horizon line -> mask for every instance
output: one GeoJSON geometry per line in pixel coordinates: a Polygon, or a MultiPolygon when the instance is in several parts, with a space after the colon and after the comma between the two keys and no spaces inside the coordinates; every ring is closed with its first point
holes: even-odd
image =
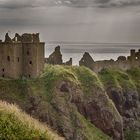
{"type": "Polygon", "coordinates": [[[52,45],[51,44],[53,45],[54,44],[62,45],[61,44],[67,45],[71,44],[69,45],[95,45],[93,44],[98,45],[99,43],[99,45],[103,44],[102,45],[106,44],[109,45],[114,45],[112,44],[116,45],[114,44],[118,45],[116,44],[120,45],[124,45],[122,44],[127,45],[140,45],[140,42],[88,42],[84,41],[86,42],[82,41],[46,41],[46,44],[52,45]]]}

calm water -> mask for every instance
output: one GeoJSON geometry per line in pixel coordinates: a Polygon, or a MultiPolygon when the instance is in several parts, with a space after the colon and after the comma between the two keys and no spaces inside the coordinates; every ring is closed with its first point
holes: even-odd
{"type": "MultiPolygon", "coordinates": [[[[136,49],[136,50],[140,49],[140,44],[61,44],[61,51],[63,56],[63,60],[64,62],[68,60],[71,56],[73,59],[73,65],[78,65],[79,61],[82,57],[84,53],[85,52],[89,52],[91,56],[92,56],[95,61],[100,60],[107,60],[112,59],[116,60],[118,57],[119,56],[128,56],[130,52],[130,49],[136,49]]],[[[48,57],[54,50],[54,48],[58,45],[56,44],[48,44],[46,45],[45,56],[48,57]]]]}

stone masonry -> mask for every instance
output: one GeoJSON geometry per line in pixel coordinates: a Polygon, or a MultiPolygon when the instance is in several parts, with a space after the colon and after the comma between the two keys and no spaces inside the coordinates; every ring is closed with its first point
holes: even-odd
{"type": "Polygon", "coordinates": [[[117,60],[115,62],[113,59],[109,60],[97,61],[93,61],[93,60],[89,53],[86,52],[83,56],[81,60],[79,61],[79,65],[81,66],[85,66],[89,68],[95,72],[97,73],[101,71],[103,69],[108,68],[112,68],[117,69],[126,70],[136,67],[140,67],[140,51],[139,49],[137,53],[135,50],[131,50],[130,52],[130,56],[127,57],[127,58],[124,56],[119,56],[117,60]]]}
{"type": "Polygon", "coordinates": [[[26,33],[20,36],[20,35],[16,33],[14,38],[12,40],[9,36],[8,33],[6,33],[4,42],[0,41],[0,77],[20,78],[23,77],[32,78],[38,76],[42,71],[44,67],[44,48],[45,44],[44,42],[40,42],[39,38],[39,34],[28,34],[26,33]]]}
{"type": "Polygon", "coordinates": [[[59,44],[56,48],[55,46],[55,49],[53,53],[48,56],[50,57],[46,58],[45,59],[45,63],[55,65],[67,65],[71,66],[72,64],[72,58],[70,58],[67,62],[63,62],[62,55],[59,44]]]}

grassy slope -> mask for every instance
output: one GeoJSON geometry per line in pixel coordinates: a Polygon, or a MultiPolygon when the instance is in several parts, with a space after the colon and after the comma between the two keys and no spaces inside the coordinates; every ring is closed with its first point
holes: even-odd
{"type": "Polygon", "coordinates": [[[79,114],[80,120],[80,121],[83,125],[85,128],[85,134],[89,139],[90,140],[111,140],[111,138],[106,135],[99,129],[94,126],[90,121],[86,120],[83,116],[79,114]]]}
{"type": "Polygon", "coordinates": [[[0,139],[13,140],[33,140],[62,140],[62,138],[61,138],[50,130],[47,126],[40,123],[36,120],[32,118],[28,115],[23,112],[14,105],[10,104],[9,104],[5,102],[0,101],[0,139]]]}
{"type": "MultiPolygon", "coordinates": [[[[27,80],[20,80],[0,79],[0,93],[1,99],[6,100],[13,103],[16,101],[17,104],[23,108],[29,104],[26,103],[28,103],[27,99],[30,94],[30,89],[32,93],[38,96],[42,96],[43,100],[47,101],[44,104],[44,108],[46,111],[47,105],[52,99],[54,95],[52,94],[53,92],[54,87],[56,83],[62,80],[67,80],[73,83],[73,84],[80,85],[86,92],[90,91],[87,82],[91,82],[90,83],[94,82],[94,85],[98,88],[102,88],[102,85],[99,80],[96,74],[93,73],[88,69],[84,67],[78,67],[56,66],[52,66],[48,65],[45,69],[43,74],[39,77],[35,79],[27,80]]],[[[100,130],[97,128],[82,116],[79,116],[80,119],[80,123],[82,123],[84,127],[84,132],[80,132],[83,133],[90,140],[110,140],[111,138],[106,135],[100,130]]],[[[52,109],[51,112],[53,116],[51,117],[56,117],[55,112],[54,113],[52,109]]],[[[80,131],[82,130],[77,130],[80,131]]]]}
{"type": "Polygon", "coordinates": [[[132,88],[136,89],[135,83],[134,83],[129,74],[120,70],[109,69],[106,69],[102,70],[99,74],[99,76],[101,80],[105,87],[111,87],[126,88],[132,88]]]}
{"type": "MultiPolygon", "coordinates": [[[[30,95],[30,91],[31,92],[35,95],[40,96],[42,96],[43,100],[45,100],[44,107],[45,111],[47,107],[47,106],[54,96],[53,91],[55,86],[59,81],[63,80],[67,80],[71,82],[76,85],[80,86],[83,90],[85,94],[85,96],[90,96],[91,92],[92,93],[90,89],[94,84],[94,88],[96,89],[100,88],[104,90],[104,87],[112,86],[122,88],[128,87],[129,88],[140,89],[139,81],[140,79],[140,69],[137,69],[131,70],[126,73],[119,70],[105,70],[101,72],[98,76],[94,73],[88,69],[84,67],[80,67],[60,66],[55,66],[48,65],[45,69],[43,74],[39,77],[35,79],[27,80],[28,79],[22,80],[21,80],[0,79],[0,98],[9,102],[15,102],[15,100],[17,104],[23,108],[28,105],[27,103],[27,99],[30,95]]],[[[82,116],[79,115],[80,121],[80,123],[82,123],[84,127],[84,132],[86,136],[87,137],[91,140],[106,140],[111,139],[82,116]]],[[[115,109],[112,103],[110,102],[109,101],[109,105],[111,105],[113,110],[114,109],[115,109]]],[[[56,117],[55,112],[52,111],[53,117],[56,117]]],[[[78,130],[80,134],[80,132],[82,130],[78,130]]]]}
{"type": "Polygon", "coordinates": [[[132,80],[136,86],[136,87],[140,94],[140,68],[135,68],[133,69],[127,71],[127,72],[130,76],[132,80]]]}

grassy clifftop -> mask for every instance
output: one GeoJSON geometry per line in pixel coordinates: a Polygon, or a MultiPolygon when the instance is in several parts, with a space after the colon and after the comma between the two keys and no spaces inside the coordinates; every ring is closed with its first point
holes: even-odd
{"type": "MultiPolygon", "coordinates": [[[[105,87],[109,87],[109,86],[111,87],[112,86],[120,88],[132,88],[136,89],[136,86],[134,81],[133,81],[132,77],[133,77],[135,80],[135,77],[131,76],[129,73],[119,70],[111,69],[106,69],[102,70],[99,74],[99,76],[101,80],[105,87]]],[[[131,73],[131,70],[130,71],[131,73]]]]}
{"type": "Polygon", "coordinates": [[[63,138],[61,138],[56,134],[49,129],[46,125],[40,123],[36,120],[31,117],[20,110],[17,106],[0,101],[0,139],[11,140],[31,140],[36,140],[34,139],[41,140],[63,140],[63,138]]]}

